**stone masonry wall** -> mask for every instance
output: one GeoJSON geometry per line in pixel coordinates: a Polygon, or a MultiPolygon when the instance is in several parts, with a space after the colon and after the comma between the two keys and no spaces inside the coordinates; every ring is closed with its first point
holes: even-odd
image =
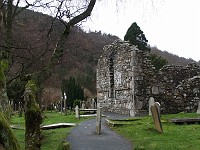
{"type": "Polygon", "coordinates": [[[197,107],[197,103],[200,97],[199,93],[200,77],[200,67],[195,64],[191,64],[186,67],[178,66],[166,66],[157,72],[152,65],[147,55],[142,51],[138,50],[136,46],[132,45],[128,42],[118,40],[110,45],[104,47],[104,52],[98,62],[97,73],[97,98],[98,104],[102,106],[104,110],[105,110],[122,114],[128,114],[132,116],[140,115],[141,111],[142,112],[148,111],[148,102],[150,97],[154,97],[156,101],[161,103],[161,108],[162,113],[175,113],[183,111],[190,112],[196,111],[197,107]]]}

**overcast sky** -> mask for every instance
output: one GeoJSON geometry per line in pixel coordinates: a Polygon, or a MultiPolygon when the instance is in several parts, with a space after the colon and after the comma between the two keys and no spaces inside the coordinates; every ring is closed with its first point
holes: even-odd
{"type": "Polygon", "coordinates": [[[148,43],[152,46],[157,46],[161,50],[165,50],[169,52],[181,56],[179,57],[191,58],[197,61],[200,61],[200,0],[135,0],[125,0],[127,2],[124,3],[119,1],[124,1],[124,0],[120,0],[116,3],[117,0],[100,0],[96,5],[92,14],[91,18],[86,21],[83,25],[84,29],[89,29],[93,31],[97,31],[101,30],[103,34],[104,33],[115,35],[123,39],[124,35],[125,35],[127,30],[133,22],[137,22],[141,29],[144,33],[149,42],[148,43]]]}

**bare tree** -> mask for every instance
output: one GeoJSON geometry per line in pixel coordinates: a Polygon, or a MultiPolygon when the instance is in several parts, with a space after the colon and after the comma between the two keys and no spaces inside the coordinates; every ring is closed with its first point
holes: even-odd
{"type": "MultiPolygon", "coordinates": [[[[64,29],[57,42],[49,60],[47,64],[38,72],[34,72],[29,76],[36,81],[37,86],[38,86],[51,75],[54,68],[57,63],[62,56],[64,49],[64,44],[67,39],[72,28],[77,24],[85,19],[90,16],[94,6],[96,2],[96,0],[75,1],[71,0],[67,0],[47,1],[37,0],[33,2],[26,0],[0,0],[0,32],[2,37],[0,42],[2,43],[1,53],[0,58],[0,91],[5,91],[0,93],[0,97],[1,107],[5,105],[9,105],[8,100],[6,93],[6,75],[5,77],[6,68],[10,67],[12,60],[12,50],[16,51],[19,49],[13,43],[13,33],[12,35],[13,28],[13,24],[16,17],[18,15],[27,8],[36,9],[44,8],[52,11],[53,7],[55,14],[55,20],[58,19],[63,23],[64,29]],[[6,99],[4,98],[6,94],[6,99]]],[[[24,67],[27,68],[31,65],[31,61],[37,61],[38,57],[30,57],[33,58],[28,64],[24,65],[24,67]]],[[[31,55],[31,48],[27,49],[31,55]]],[[[39,114],[37,119],[35,120],[40,119],[41,116],[39,114]]],[[[38,136],[40,135],[40,131],[37,131],[38,136]]],[[[52,31],[50,27],[49,33],[52,31]]],[[[42,57],[42,53],[39,58],[42,57]]],[[[25,78],[28,80],[31,78],[25,78]]],[[[37,149],[41,149],[38,146],[37,149]]],[[[36,126],[39,127],[39,124],[36,126]]],[[[26,77],[26,70],[25,75],[26,77]]],[[[28,130],[30,129],[25,129],[28,130]]],[[[6,143],[1,143],[4,144],[6,143]]]]}

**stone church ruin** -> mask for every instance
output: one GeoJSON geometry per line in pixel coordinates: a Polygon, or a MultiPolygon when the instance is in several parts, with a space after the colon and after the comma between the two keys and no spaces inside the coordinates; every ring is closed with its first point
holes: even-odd
{"type": "Polygon", "coordinates": [[[143,113],[148,113],[149,107],[149,99],[152,97],[161,104],[161,113],[193,112],[197,111],[200,95],[200,67],[196,64],[190,64],[185,67],[181,66],[165,66],[161,69],[159,71],[155,69],[148,58],[148,54],[140,50],[135,46],[125,41],[118,40],[113,43],[104,47],[104,51],[98,62],[97,71],[97,100],[99,105],[106,111],[114,112],[122,114],[127,114],[133,116],[141,115],[143,113]]]}

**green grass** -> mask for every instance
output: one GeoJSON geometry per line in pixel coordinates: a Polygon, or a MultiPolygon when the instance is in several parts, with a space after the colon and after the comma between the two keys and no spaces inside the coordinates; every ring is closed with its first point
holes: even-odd
{"type": "Polygon", "coordinates": [[[199,115],[192,113],[185,114],[183,113],[179,113],[181,114],[166,115],[162,115],[161,119],[162,121],[162,125],[164,133],[162,134],[161,134],[156,131],[154,126],[152,117],[143,117],[137,120],[138,119],[132,119],[124,121],[120,120],[120,121],[113,120],[112,122],[115,123],[116,126],[113,127],[114,130],[125,137],[132,142],[134,146],[134,150],[189,150],[187,149],[194,150],[199,150],[200,148],[200,124],[181,125],[177,125],[173,123],[172,124],[169,120],[173,118],[196,118],[200,117],[200,115],[199,115]]]}
{"type": "MultiPolygon", "coordinates": [[[[42,145],[41,150],[55,150],[59,147],[63,140],[64,138],[65,140],[67,136],[72,127],[68,127],[70,128],[62,128],[47,130],[43,130],[42,133],[42,145]]],[[[43,115],[45,116],[43,121],[42,125],[45,125],[57,123],[76,123],[76,124],[82,121],[88,119],[86,118],[76,119],[74,114],[70,114],[66,115],[56,112],[47,112],[43,115]]],[[[23,130],[25,128],[25,124],[24,117],[18,117],[18,115],[16,115],[11,118],[11,124],[14,125],[15,125],[23,129],[14,129],[14,132],[18,140],[22,150],[24,149],[25,145],[24,141],[25,137],[25,130],[23,130]]]]}

